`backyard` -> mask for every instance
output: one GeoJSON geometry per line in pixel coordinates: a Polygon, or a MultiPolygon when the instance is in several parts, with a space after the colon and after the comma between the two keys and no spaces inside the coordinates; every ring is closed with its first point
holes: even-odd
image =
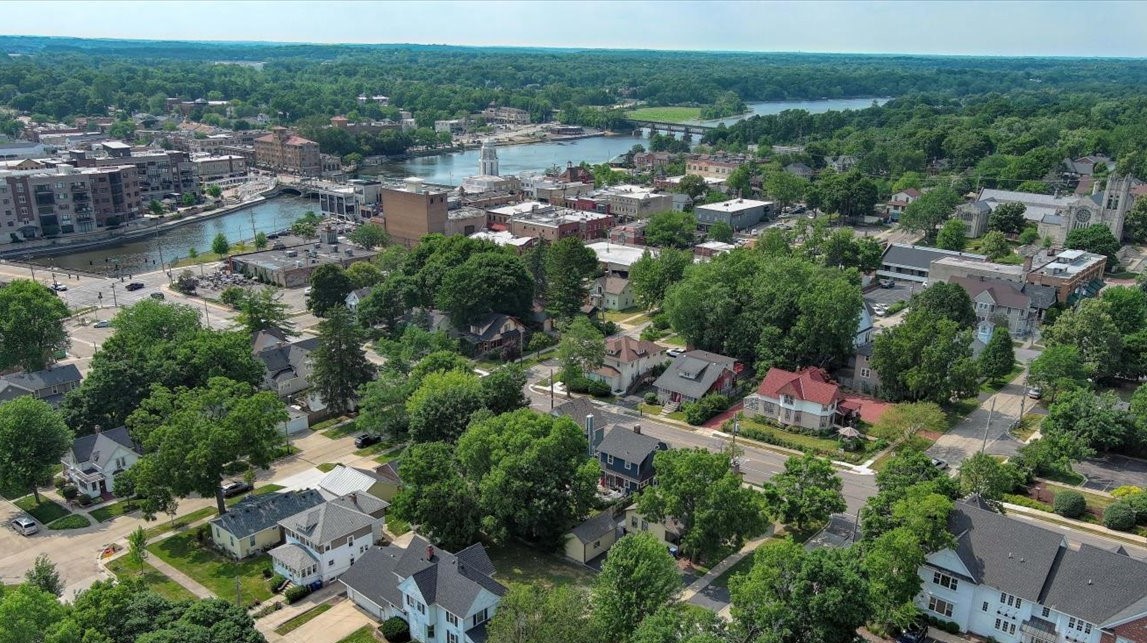
{"type": "Polygon", "coordinates": [[[107,567],[119,580],[134,579],[140,580],[147,588],[168,599],[177,601],[182,600],[193,600],[197,597],[147,562],[137,563],[128,555],[124,555],[107,563],[107,567]]]}
{"type": "Polygon", "coordinates": [[[520,544],[508,543],[489,547],[488,552],[498,574],[497,579],[504,583],[514,583],[518,584],[537,583],[547,586],[572,585],[580,587],[587,587],[592,583],[593,575],[588,569],[565,562],[555,555],[537,551],[520,544]]]}
{"type": "Polygon", "coordinates": [[[199,543],[193,531],[165,539],[149,546],[148,550],[203,585],[218,596],[227,600],[234,600],[237,585],[244,603],[266,600],[273,596],[263,575],[263,571],[270,568],[270,558],[264,555],[240,561],[231,560],[199,543]]]}
{"type": "Polygon", "coordinates": [[[745,438],[834,459],[855,463],[862,462],[878,450],[879,441],[859,440],[859,450],[845,452],[841,446],[841,441],[834,438],[816,436],[790,431],[749,418],[742,418],[740,425],[740,434],[745,438]]]}

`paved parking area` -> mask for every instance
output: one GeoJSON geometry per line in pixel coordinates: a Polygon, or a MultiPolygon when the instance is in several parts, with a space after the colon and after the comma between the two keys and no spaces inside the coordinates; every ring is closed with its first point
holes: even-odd
{"type": "Polygon", "coordinates": [[[1131,485],[1142,487],[1147,487],[1147,461],[1130,458],[1121,455],[1107,454],[1102,457],[1090,459],[1076,464],[1074,470],[1088,478],[1083,487],[1103,491],[1109,491],[1120,486],[1131,485]]]}
{"type": "Polygon", "coordinates": [[[920,290],[920,286],[899,281],[896,281],[894,288],[886,288],[880,287],[864,293],[863,298],[871,304],[883,304],[888,305],[909,299],[914,292],[920,290]]]}

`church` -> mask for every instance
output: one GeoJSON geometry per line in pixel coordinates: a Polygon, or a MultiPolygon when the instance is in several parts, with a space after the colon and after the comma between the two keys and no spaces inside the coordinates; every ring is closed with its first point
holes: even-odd
{"type": "Polygon", "coordinates": [[[1051,195],[983,188],[974,202],[958,209],[957,215],[967,223],[970,236],[979,236],[987,229],[987,220],[994,208],[1006,203],[1023,203],[1026,207],[1024,214],[1026,220],[1036,224],[1040,238],[1051,238],[1055,245],[1062,245],[1071,230],[1090,226],[1099,223],[1108,227],[1117,239],[1122,238],[1125,217],[1133,202],[1132,189],[1138,181],[1129,176],[1111,176],[1102,191],[1097,181],[1091,195],[1051,195]]]}

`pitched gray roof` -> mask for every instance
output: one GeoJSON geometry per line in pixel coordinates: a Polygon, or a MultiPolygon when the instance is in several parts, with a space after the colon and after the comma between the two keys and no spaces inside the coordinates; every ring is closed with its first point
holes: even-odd
{"type": "Polygon", "coordinates": [[[604,438],[597,447],[598,452],[633,463],[639,464],[656,451],[667,448],[661,441],[649,436],[639,434],[628,428],[621,426],[615,426],[607,431],[604,438]]]}
{"type": "Polygon", "coordinates": [[[325,544],[376,523],[377,519],[337,501],[331,501],[300,512],[278,521],[285,528],[302,535],[317,545],[325,544]]]}
{"type": "Polygon", "coordinates": [[[72,452],[76,462],[80,463],[89,461],[95,448],[101,437],[119,444],[134,451],[139,452],[126,427],[120,427],[110,430],[79,437],[73,441],[72,452]]]}
{"type": "Polygon", "coordinates": [[[1030,297],[1032,307],[1041,310],[1045,310],[1053,306],[1057,301],[1057,294],[1055,288],[1045,285],[1028,283],[1023,285],[1022,291],[1030,297]]]}
{"type": "Polygon", "coordinates": [[[0,377],[4,381],[19,388],[33,392],[65,384],[80,382],[82,377],[77,367],[73,364],[59,364],[40,371],[11,373],[0,377]]]}
{"type": "Polygon", "coordinates": [[[1064,547],[1054,567],[1041,603],[1058,611],[1101,625],[1131,606],[1147,612],[1147,563],[1131,558],[1126,555],[1083,544],[1077,549],[1064,547]]]}
{"type": "Polygon", "coordinates": [[[416,535],[405,549],[392,546],[371,549],[340,578],[342,582],[376,604],[383,600],[401,607],[401,597],[396,587],[407,578],[412,578],[428,604],[435,604],[460,617],[464,617],[483,589],[499,596],[505,595],[506,588],[492,578],[494,568],[483,546],[477,543],[455,554],[432,547],[428,541],[416,535]]]}
{"type": "Polygon", "coordinates": [[[570,531],[570,534],[584,544],[592,543],[608,534],[616,528],[616,521],[610,508],[588,518],[570,531]]]}
{"type": "Polygon", "coordinates": [[[973,300],[986,290],[997,305],[1013,309],[1026,310],[1031,306],[1031,298],[1023,293],[1021,285],[1010,281],[981,277],[970,277],[952,276],[949,281],[962,287],[973,300]]]}
{"type": "Polygon", "coordinates": [[[212,519],[210,523],[238,538],[244,538],[277,525],[280,520],[326,502],[318,491],[310,489],[300,491],[292,491],[272,493],[261,495],[249,495],[229,509],[227,513],[212,519]]]}
{"type": "Polygon", "coordinates": [[[732,369],[736,359],[694,349],[677,357],[654,383],[654,387],[682,394],[691,398],[699,398],[704,396],[727,368],[732,369]]]}
{"type": "Polygon", "coordinates": [[[567,401],[559,405],[550,412],[553,416],[568,417],[584,429],[586,415],[594,415],[594,426],[602,427],[627,421],[628,417],[610,411],[593,403],[590,398],[582,397],[567,401]]]}
{"type": "Polygon", "coordinates": [[[886,249],[882,259],[882,264],[910,267],[922,271],[929,271],[932,261],[948,257],[961,257],[965,259],[982,261],[986,260],[986,256],[976,254],[945,250],[929,247],[904,244],[892,244],[886,249]]]}
{"type": "Polygon", "coordinates": [[[319,562],[306,548],[294,543],[286,543],[275,548],[268,552],[273,558],[283,563],[286,567],[296,570],[301,570],[311,565],[319,562]]]}

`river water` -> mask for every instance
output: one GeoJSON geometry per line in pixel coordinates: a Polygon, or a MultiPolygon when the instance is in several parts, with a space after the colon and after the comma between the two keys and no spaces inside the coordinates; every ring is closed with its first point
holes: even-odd
{"type": "MultiPolygon", "coordinates": [[[[195,223],[169,231],[157,239],[153,237],[120,246],[39,260],[38,263],[99,272],[113,269],[117,260],[123,269],[158,269],[160,261],[168,262],[180,257],[186,257],[190,248],[207,252],[216,233],[223,232],[231,242],[253,238],[254,230],[268,233],[286,228],[306,210],[317,210],[316,202],[283,197],[213,219],[195,223]]],[[[498,148],[500,174],[507,175],[588,162],[592,164],[603,163],[627,151],[644,140],[641,134],[622,136],[605,136],[498,148]]],[[[478,173],[479,149],[462,152],[415,158],[402,162],[379,166],[379,174],[386,177],[400,178],[416,176],[435,184],[459,185],[465,177],[478,173]]],[[[820,113],[832,110],[862,109],[887,100],[866,98],[810,101],[762,102],[748,103],[752,113],[705,124],[733,123],[753,115],[776,114],[788,109],[803,109],[811,113],[820,113]]]]}

